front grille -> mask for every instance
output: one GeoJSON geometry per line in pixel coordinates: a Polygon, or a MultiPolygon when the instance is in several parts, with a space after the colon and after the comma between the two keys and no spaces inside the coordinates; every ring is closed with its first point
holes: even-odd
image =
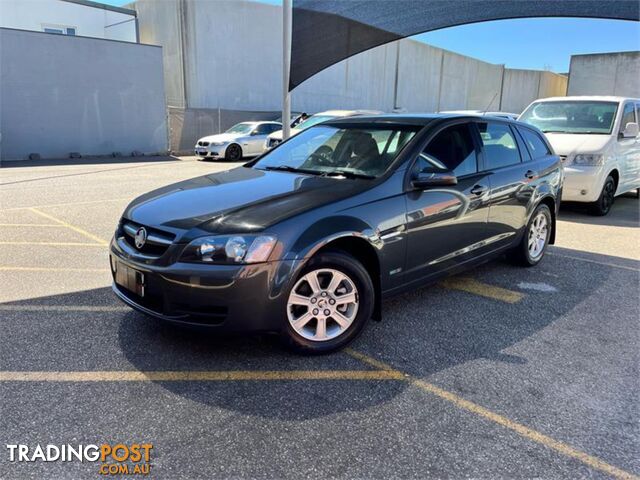
{"type": "Polygon", "coordinates": [[[199,141],[198,144],[200,146],[206,147],[209,146],[210,142],[204,141],[199,141]]]}
{"type": "Polygon", "coordinates": [[[127,244],[137,251],[150,256],[159,257],[165,253],[175,238],[174,234],[126,220],[122,221],[122,231],[127,244]],[[146,241],[142,247],[138,248],[135,243],[136,232],[143,226],[147,233],[146,241]]]}

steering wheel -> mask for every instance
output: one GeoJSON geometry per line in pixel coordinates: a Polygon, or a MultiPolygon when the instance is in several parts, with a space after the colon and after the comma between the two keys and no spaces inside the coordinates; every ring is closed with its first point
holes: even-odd
{"type": "Polygon", "coordinates": [[[323,166],[335,166],[335,161],[333,157],[334,152],[332,148],[326,145],[321,146],[308,157],[308,160],[313,160],[316,165],[323,166]]]}

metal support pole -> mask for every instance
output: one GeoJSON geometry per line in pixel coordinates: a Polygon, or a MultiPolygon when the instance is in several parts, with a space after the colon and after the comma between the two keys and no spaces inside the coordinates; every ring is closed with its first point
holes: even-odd
{"type": "Polygon", "coordinates": [[[291,48],[291,31],[292,27],[291,16],[291,0],[283,0],[283,79],[282,122],[283,126],[282,131],[282,137],[285,141],[290,135],[291,111],[289,87],[290,60],[291,48]]]}

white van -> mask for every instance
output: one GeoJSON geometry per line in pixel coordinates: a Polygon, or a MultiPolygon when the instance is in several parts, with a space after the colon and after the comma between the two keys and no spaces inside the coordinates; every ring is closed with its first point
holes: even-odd
{"type": "Polygon", "coordinates": [[[534,125],[544,132],[555,151],[563,161],[565,176],[562,201],[588,202],[594,215],[607,215],[616,196],[640,188],[640,140],[638,123],[640,119],[640,99],[605,96],[574,96],[548,98],[535,101],[520,115],[519,120],[534,125]]]}

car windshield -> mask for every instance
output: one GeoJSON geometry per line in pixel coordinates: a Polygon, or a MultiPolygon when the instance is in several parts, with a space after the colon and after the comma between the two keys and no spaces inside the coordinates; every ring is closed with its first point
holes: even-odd
{"type": "Polygon", "coordinates": [[[519,120],[528,123],[537,127],[545,133],[595,134],[611,134],[618,106],[616,102],[590,101],[554,101],[552,102],[538,102],[533,104],[520,116],[519,120]]]}
{"type": "Polygon", "coordinates": [[[251,123],[240,123],[235,125],[226,131],[226,133],[237,133],[241,134],[250,133],[254,127],[255,125],[251,123]]]}
{"type": "Polygon", "coordinates": [[[300,130],[298,131],[304,130],[310,127],[325,121],[330,120],[336,117],[329,116],[313,115],[306,120],[295,127],[295,130],[300,130]]]}
{"type": "Polygon", "coordinates": [[[358,125],[346,126],[319,125],[305,130],[265,155],[252,168],[271,170],[296,171],[317,175],[373,178],[385,172],[403,148],[412,139],[419,127],[412,126],[386,126],[382,127],[358,125]]]}

